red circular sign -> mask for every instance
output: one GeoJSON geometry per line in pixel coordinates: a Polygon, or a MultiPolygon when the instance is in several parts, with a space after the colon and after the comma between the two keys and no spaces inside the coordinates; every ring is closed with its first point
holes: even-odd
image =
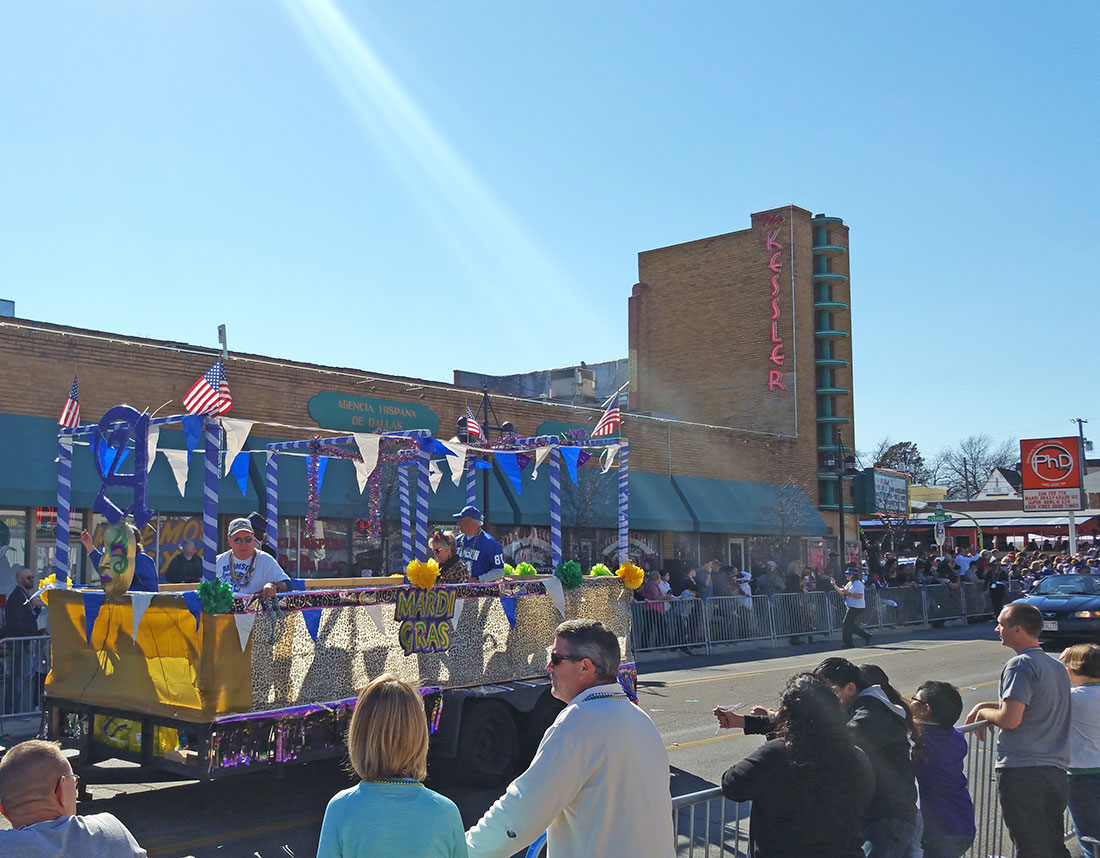
{"type": "Polygon", "coordinates": [[[1045,482],[1053,483],[1063,481],[1074,472],[1074,457],[1067,449],[1059,444],[1048,443],[1037,447],[1033,450],[1029,459],[1030,466],[1035,475],[1045,482]]]}

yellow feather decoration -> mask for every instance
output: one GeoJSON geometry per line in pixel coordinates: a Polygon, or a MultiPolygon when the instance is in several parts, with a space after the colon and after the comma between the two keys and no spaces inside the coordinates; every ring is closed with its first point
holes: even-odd
{"type": "Polygon", "coordinates": [[[616,570],[616,574],[622,581],[624,586],[628,589],[635,590],[642,586],[645,576],[644,570],[629,562],[625,562],[616,570]]]}
{"type": "Polygon", "coordinates": [[[432,589],[439,574],[439,567],[435,559],[429,559],[425,562],[414,560],[409,563],[406,569],[406,575],[413,586],[422,589],[432,589]]]}

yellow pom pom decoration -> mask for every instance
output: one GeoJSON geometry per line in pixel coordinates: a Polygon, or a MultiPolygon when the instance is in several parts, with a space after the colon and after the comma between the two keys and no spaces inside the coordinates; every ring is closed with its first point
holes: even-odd
{"type": "Polygon", "coordinates": [[[624,586],[628,589],[635,590],[642,586],[645,575],[644,570],[629,562],[625,562],[616,570],[616,574],[622,581],[624,586]]]}
{"type": "Polygon", "coordinates": [[[435,559],[429,559],[425,562],[414,560],[409,563],[406,569],[406,575],[412,586],[422,589],[432,589],[439,574],[439,567],[435,559]]]}
{"type": "MultiPolygon", "coordinates": [[[[40,585],[42,588],[56,588],[56,573],[51,573],[42,580],[40,585]]],[[[48,589],[41,593],[42,602],[48,604],[48,589]]],[[[72,580],[66,576],[65,581],[64,588],[72,588],[72,580]]]]}

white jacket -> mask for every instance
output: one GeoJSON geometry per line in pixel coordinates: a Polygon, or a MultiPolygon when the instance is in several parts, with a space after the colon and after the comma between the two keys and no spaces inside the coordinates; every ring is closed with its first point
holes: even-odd
{"type": "Polygon", "coordinates": [[[647,714],[627,698],[617,683],[591,687],[575,697],[547,730],[529,768],[515,780],[466,836],[471,858],[507,858],[531,844],[544,830],[548,830],[548,858],[670,858],[674,856],[668,756],[660,735],[647,714]]]}

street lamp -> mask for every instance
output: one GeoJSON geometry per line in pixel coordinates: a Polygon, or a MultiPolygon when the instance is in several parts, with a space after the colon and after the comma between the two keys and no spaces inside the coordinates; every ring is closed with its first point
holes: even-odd
{"type": "Polygon", "coordinates": [[[839,519],[839,533],[841,564],[842,572],[847,564],[845,529],[845,509],[843,480],[847,476],[853,476],[859,473],[854,455],[849,454],[845,456],[841,433],[837,430],[835,450],[826,452],[823,463],[823,475],[835,476],[837,483],[837,495],[839,519]]]}
{"type": "MultiPolygon", "coordinates": [[[[490,429],[496,430],[500,438],[515,433],[514,424],[510,421],[500,421],[493,408],[489,397],[487,384],[483,388],[483,397],[478,409],[481,414],[481,426],[482,438],[488,441],[488,433],[490,429]]],[[[483,469],[482,482],[483,498],[482,511],[484,524],[488,526],[489,516],[489,478],[491,467],[483,469]]],[[[457,420],[456,433],[459,441],[463,443],[469,443],[469,437],[467,419],[464,415],[457,420]]]]}

